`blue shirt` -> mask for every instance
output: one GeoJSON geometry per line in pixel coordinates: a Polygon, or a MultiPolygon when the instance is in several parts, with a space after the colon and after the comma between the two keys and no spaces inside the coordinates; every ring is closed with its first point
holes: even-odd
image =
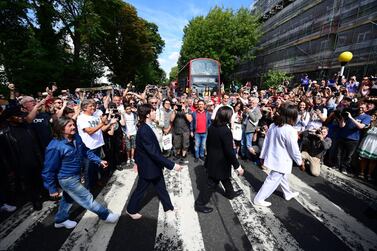
{"type": "Polygon", "coordinates": [[[69,142],[66,138],[61,140],[55,139],[51,140],[51,141],[47,147],[45,154],[45,158],[44,167],[42,173],[45,188],[49,190],[50,194],[58,191],[56,184],[56,177],[59,179],[80,175],[81,168],[81,164],[84,158],[86,158],[100,165],[101,159],[86,147],[83,143],[79,135],[76,134],[73,141],[69,142]]]}
{"type": "MultiPolygon", "coordinates": [[[[348,118],[346,122],[346,123],[345,127],[339,129],[339,138],[357,141],[361,140],[360,139],[360,129],[348,118]]],[[[366,114],[363,114],[356,116],[354,119],[363,124],[368,125],[371,123],[371,116],[370,116],[366,114]]]]}

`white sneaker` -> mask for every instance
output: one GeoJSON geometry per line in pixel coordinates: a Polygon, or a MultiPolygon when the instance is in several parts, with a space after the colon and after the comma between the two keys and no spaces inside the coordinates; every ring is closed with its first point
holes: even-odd
{"type": "Polygon", "coordinates": [[[109,213],[108,217],[106,218],[105,222],[111,223],[115,223],[119,220],[120,214],[114,213],[109,213]]]}
{"type": "Polygon", "coordinates": [[[60,228],[65,227],[66,229],[70,229],[74,228],[77,224],[77,222],[69,220],[67,220],[65,221],[60,223],[56,223],[54,224],[55,228],[60,228]]]}
{"type": "Polygon", "coordinates": [[[142,215],[138,213],[132,214],[130,214],[127,210],[126,212],[133,220],[137,220],[141,218],[142,216],[142,215]]]}
{"type": "Polygon", "coordinates": [[[17,208],[16,206],[12,206],[7,204],[2,204],[4,205],[0,207],[0,211],[10,212],[14,212],[17,208]]]}
{"type": "Polygon", "coordinates": [[[295,192],[291,193],[291,195],[287,197],[285,197],[285,200],[289,201],[290,200],[293,198],[298,196],[299,194],[299,192],[295,192]]]}
{"type": "Polygon", "coordinates": [[[253,204],[256,206],[268,207],[271,206],[272,203],[270,202],[264,201],[260,201],[256,202],[258,201],[253,201],[253,204]]]}
{"type": "Polygon", "coordinates": [[[0,207],[0,211],[4,211],[10,213],[16,211],[17,207],[6,204],[5,204],[0,207]]]}

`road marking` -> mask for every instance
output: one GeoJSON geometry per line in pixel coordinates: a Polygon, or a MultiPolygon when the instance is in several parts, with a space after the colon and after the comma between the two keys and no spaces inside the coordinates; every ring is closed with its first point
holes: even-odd
{"type": "Polygon", "coordinates": [[[34,211],[29,215],[25,219],[24,215],[28,213],[28,207],[21,211],[21,216],[23,217],[17,226],[13,225],[9,225],[5,228],[8,233],[6,237],[1,238],[0,245],[0,250],[5,250],[12,249],[20,240],[24,239],[29,232],[31,232],[36,225],[44,220],[52,211],[56,207],[56,203],[51,201],[45,201],[43,205],[42,209],[38,211],[34,211]],[[10,226],[14,229],[9,232],[10,226]]]}
{"type": "Polygon", "coordinates": [[[360,222],[355,218],[346,213],[337,205],[326,198],[294,175],[290,175],[289,180],[292,189],[300,192],[300,195],[295,198],[300,204],[341,240],[349,247],[354,250],[377,250],[377,234],[375,233],[360,222]]]}
{"type": "Polygon", "coordinates": [[[159,206],[159,210],[155,245],[154,250],[179,250],[196,251],[205,250],[202,234],[199,221],[198,215],[194,209],[194,197],[192,189],[192,185],[187,165],[180,172],[164,170],[164,174],[167,190],[168,191],[172,202],[175,208],[174,212],[170,214],[165,213],[161,204],[159,206]]]}
{"type": "Polygon", "coordinates": [[[232,184],[235,190],[242,189],[244,193],[230,201],[230,203],[240,222],[242,227],[254,250],[274,250],[278,249],[283,250],[302,250],[295,239],[284,226],[280,220],[276,218],[272,210],[266,207],[256,207],[251,202],[256,193],[249,183],[244,177],[240,177],[234,172],[232,172],[232,184]]]}
{"type": "Polygon", "coordinates": [[[16,227],[26,219],[33,211],[32,205],[31,203],[27,203],[20,209],[19,209],[5,220],[5,221],[1,223],[0,230],[0,240],[4,238],[6,236],[16,227]]]}
{"type": "Polygon", "coordinates": [[[322,166],[321,171],[321,176],[327,180],[331,183],[336,185],[349,194],[351,194],[373,207],[376,207],[375,203],[377,200],[377,194],[375,190],[363,184],[351,177],[349,177],[335,170],[329,168],[325,166],[322,166]]]}
{"type": "MultiPolygon", "coordinates": [[[[94,213],[88,210],[62,246],[59,250],[106,250],[115,228],[116,224],[107,223],[99,219],[99,217],[94,213]]],[[[97,197],[96,200],[102,204],[107,204],[107,206],[112,212],[120,214],[122,211],[129,195],[137,175],[132,169],[127,169],[122,171],[115,171],[111,178],[105,187],[97,197]]]]}

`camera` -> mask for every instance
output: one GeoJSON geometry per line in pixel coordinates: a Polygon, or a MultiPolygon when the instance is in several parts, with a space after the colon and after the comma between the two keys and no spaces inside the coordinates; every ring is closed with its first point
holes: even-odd
{"type": "Polygon", "coordinates": [[[183,111],[182,110],[182,105],[177,105],[179,104],[176,105],[177,107],[176,111],[179,112],[183,111]]]}

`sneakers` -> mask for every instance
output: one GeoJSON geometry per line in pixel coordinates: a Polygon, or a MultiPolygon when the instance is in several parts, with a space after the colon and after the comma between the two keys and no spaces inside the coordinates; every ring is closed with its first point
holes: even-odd
{"type": "Polygon", "coordinates": [[[74,228],[77,224],[77,222],[69,220],[66,220],[66,221],[59,223],[55,223],[54,226],[56,228],[61,228],[65,227],[66,229],[70,229],[74,228]]]}
{"type": "Polygon", "coordinates": [[[138,213],[132,214],[127,211],[126,212],[133,220],[137,220],[141,218],[142,216],[142,215],[138,213]]]}
{"type": "Polygon", "coordinates": [[[298,196],[299,194],[299,192],[292,192],[294,193],[290,193],[292,194],[287,197],[285,197],[285,200],[289,201],[290,200],[293,198],[298,196]]]}
{"type": "Polygon", "coordinates": [[[200,157],[200,161],[201,159],[204,163],[205,161],[205,157],[200,157]]]}
{"type": "Polygon", "coordinates": [[[341,170],[341,172],[342,174],[347,175],[348,174],[346,170],[344,169],[345,170],[341,170]]]}
{"type": "Polygon", "coordinates": [[[261,201],[257,202],[258,201],[253,201],[253,203],[255,206],[268,207],[272,205],[272,203],[270,202],[265,201],[261,201]]]}
{"type": "Polygon", "coordinates": [[[0,211],[8,212],[9,213],[14,212],[17,208],[16,206],[12,206],[7,204],[2,204],[4,205],[0,207],[0,211]]]}
{"type": "Polygon", "coordinates": [[[119,220],[120,214],[114,213],[109,213],[109,214],[105,220],[105,222],[111,223],[115,223],[119,220]]]}
{"type": "Polygon", "coordinates": [[[195,158],[194,161],[194,163],[198,163],[199,159],[200,158],[195,158]]]}

